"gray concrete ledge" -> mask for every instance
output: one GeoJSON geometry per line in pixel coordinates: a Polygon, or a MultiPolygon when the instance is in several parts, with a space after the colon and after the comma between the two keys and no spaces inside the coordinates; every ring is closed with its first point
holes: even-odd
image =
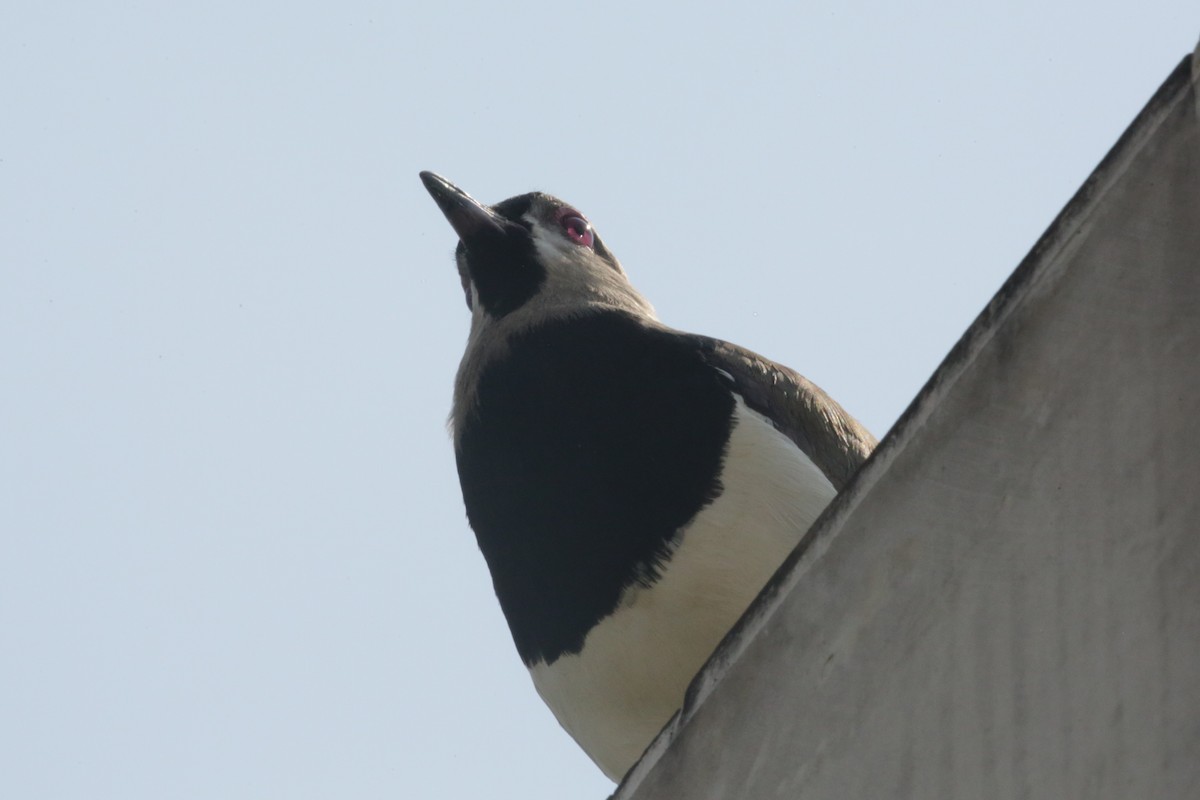
{"type": "Polygon", "coordinates": [[[959,342],[850,486],[830,507],[693,683],[686,703],[613,795],[626,800],[726,798],[1200,798],[1200,112],[1197,59],[1189,56],[1171,75],[959,342]]]}

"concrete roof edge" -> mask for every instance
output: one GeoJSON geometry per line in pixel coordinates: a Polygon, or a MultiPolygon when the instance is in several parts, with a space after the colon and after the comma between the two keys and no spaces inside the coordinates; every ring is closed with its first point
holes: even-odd
{"type": "MultiPolygon", "coordinates": [[[[1190,87],[1200,86],[1200,43],[1195,52],[1185,56],[1118,139],[944,359],[850,483],[827,508],[735,626],[730,630],[690,686],[683,705],[617,787],[611,800],[630,800],[660,758],[772,615],[796,583],[820,557],[842,524],[920,429],[938,403],[1013,310],[1039,283],[1055,274],[1054,267],[1064,249],[1068,249],[1081,225],[1190,87]]],[[[1200,104],[1200,91],[1192,93],[1200,104]]]]}

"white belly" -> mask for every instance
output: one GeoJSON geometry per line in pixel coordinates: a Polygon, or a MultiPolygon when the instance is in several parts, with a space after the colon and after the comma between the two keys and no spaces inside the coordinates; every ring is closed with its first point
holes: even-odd
{"type": "Polygon", "coordinates": [[[708,657],[835,494],[834,488],[817,467],[766,419],[738,401],[722,477],[724,492],[685,527],[670,561],[652,588],[626,590],[619,608],[590,631],[579,654],[561,657],[551,665],[539,663],[530,669],[536,689],[564,727],[609,777],[618,781],[681,705],[687,686],[708,657]]]}

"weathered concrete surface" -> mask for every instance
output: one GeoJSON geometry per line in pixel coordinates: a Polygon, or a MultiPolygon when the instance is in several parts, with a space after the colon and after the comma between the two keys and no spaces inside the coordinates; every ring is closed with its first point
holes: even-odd
{"type": "Polygon", "coordinates": [[[1200,798],[1200,107],[1192,58],[1177,69],[947,359],[850,488],[827,513],[693,685],[688,703],[615,795],[628,800],[722,798],[1200,798]]]}

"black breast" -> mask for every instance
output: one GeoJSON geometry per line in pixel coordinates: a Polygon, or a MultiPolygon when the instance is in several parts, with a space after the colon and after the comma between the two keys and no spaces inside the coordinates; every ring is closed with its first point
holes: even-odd
{"type": "Polygon", "coordinates": [[[529,665],[579,651],[589,629],[615,609],[623,588],[637,581],[647,586],[656,580],[675,533],[722,490],[717,478],[732,419],[733,398],[717,372],[705,363],[699,350],[686,337],[644,327],[637,319],[614,312],[545,325],[514,340],[508,356],[486,368],[479,381],[477,413],[465,423],[459,439],[458,468],[468,517],[489,566],[497,594],[522,659],[529,665]]]}

